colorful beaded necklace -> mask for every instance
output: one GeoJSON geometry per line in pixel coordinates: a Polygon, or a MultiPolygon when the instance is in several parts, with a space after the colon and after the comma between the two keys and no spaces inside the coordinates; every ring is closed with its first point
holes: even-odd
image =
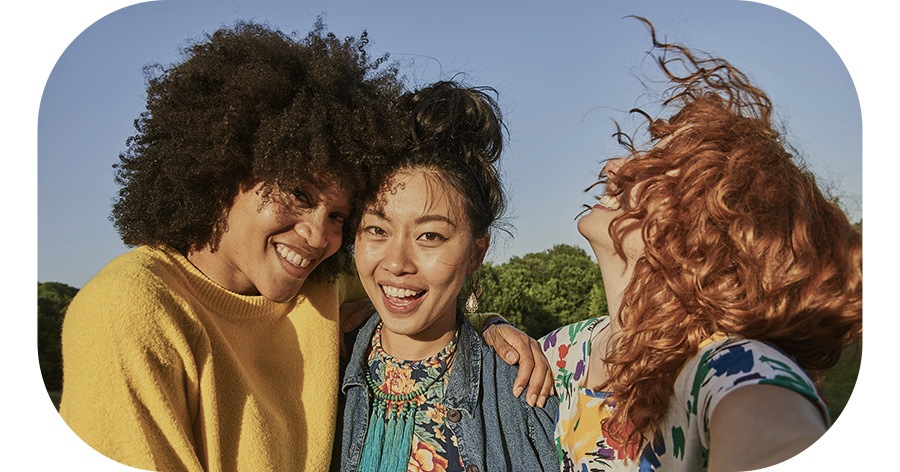
{"type": "MultiPolygon", "coordinates": [[[[415,421],[415,415],[423,401],[423,394],[446,374],[457,345],[458,332],[449,345],[438,354],[437,361],[444,367],[433,378],[429,377],[417,381],[417,388],[408,393],[400,395],[387,393],[373,379],[369,368],[366,369],[366,381],[374,397],[372,409],[365,439],[363,453],[360,464],[360,472],[406,472],[410,460],[415,421]]],[[[380,323],[373,337],[380,337],[382,327],[380,323]]]]}

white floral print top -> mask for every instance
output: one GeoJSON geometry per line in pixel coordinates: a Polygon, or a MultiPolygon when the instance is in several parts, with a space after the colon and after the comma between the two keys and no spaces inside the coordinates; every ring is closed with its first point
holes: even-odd
{"type": "Polygon", "coordinates": [[[637,447],[627,447],[607,437],[600,425],[615,407],[614,403],[600,407],[606,393],[592,391],[582,386],[590,354],[592,338],[609,325],[609,317],[590,319],[559,328],[538,340],[554,374],[556,391],[560,401],[560,410],[555,431],[555,436],[561,471],[706,471],[709,449],[709,428],[713,410],[726,394],[743,386],[758,384],[778,385],[800,393],[818,404],[828,424],[830,420],[828,409],[808,377],[799,366],[773,346],[762,342],[738,338],[725,338],[710,340],[687,362],[676,380],[667,415],[660,433],[639,451],[637,447]]]}

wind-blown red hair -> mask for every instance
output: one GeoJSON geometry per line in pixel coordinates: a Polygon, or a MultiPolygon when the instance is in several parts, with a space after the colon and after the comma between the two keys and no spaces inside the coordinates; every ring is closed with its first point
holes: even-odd
{"type": "Polygon", "coordinates": [[[601,388],[612,393],[616,403],[609,430],[620,431],[629,423],[634,427],[630,441],[651,438],[664,419],[676,376],[687,360],[696,353],[701,342],[717,332],[768,342],[781,349],[812,374],[835,365],[844,347],[861,337],[862,305],[862,237],[839,208],[822,194],[812,175],[795,162],[790,150],[772,124],[770,99],[727,61],[719,58],[700,58],[682,45],[659,42],[651,23],[639,17],[649,28],[661,70],[672,84],[663,103],[678,110],[670,118],[651,121],[648,126],[652,147],[642,152],[624,139],[631,155],[616,173],[607,177],[616,194],[635,195],[636,205],[614,220],[609,232],[623,258],[622,240],[628,226],[640,221],[645,250],[624,293],[619,319],[621,330],[606,354],[610,380],[601,388]]]}

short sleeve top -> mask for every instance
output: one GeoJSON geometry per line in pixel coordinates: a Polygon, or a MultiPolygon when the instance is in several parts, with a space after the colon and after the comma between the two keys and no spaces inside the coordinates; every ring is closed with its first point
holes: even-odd
{"type": "Polygon", "coordinates": [[[600,407],[607,396],[607,392],[594,392],[582,385],[587,371],[592,339],[609,325],[609,317],[590,319],[562,327],[548,334],[539,341],[553,371],[556,391],[560,401],[560,411],[555,430],[555,438],[562,471],[653,471],[694,471],[706,469],[709,452],[709,429],[713,411],[726,394],[744,386],[759,384],[777,385],[799,393],[819,406],[826,420],[831,423],[828,409],[810,379],[796,363],[775,347],[763,342],[739,338],[720,337],[703,343],[697,354],[690,358],[677,377],[666,417],[657,436],[641,450],[618,442],[604,433],[601,423],[615,408],[614,401],[600,407]]]}

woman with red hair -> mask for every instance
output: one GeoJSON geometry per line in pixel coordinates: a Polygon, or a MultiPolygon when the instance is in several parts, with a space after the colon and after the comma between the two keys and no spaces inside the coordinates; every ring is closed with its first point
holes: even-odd
{"type": "Polygon", "coordinates": [[[770,98],[724,59],[701,57],[681,45],[659,42],[650,23],[640,18],[649,27],[660,68],[671,84],[662,105],[675,111],[665,119],[648,118],[649,144],[642,148],[621,131],[615,133],[628,151],[626,158],[608,160],[599,176],[606,190],[577,225],[598,258],[611,316],[589,320],[555,330],[540,341],[553,369],[561,405],[556,435],[562,470],[747,470],[775,464],[794,456],[818,439],[830,424],[829,412],[811,379],[837,362],[844,347],[861,338],[862,298],[862,237],[835,204],[823,195],[811,174],[795,162],[791,149],[772,125],[770,98]]]}

